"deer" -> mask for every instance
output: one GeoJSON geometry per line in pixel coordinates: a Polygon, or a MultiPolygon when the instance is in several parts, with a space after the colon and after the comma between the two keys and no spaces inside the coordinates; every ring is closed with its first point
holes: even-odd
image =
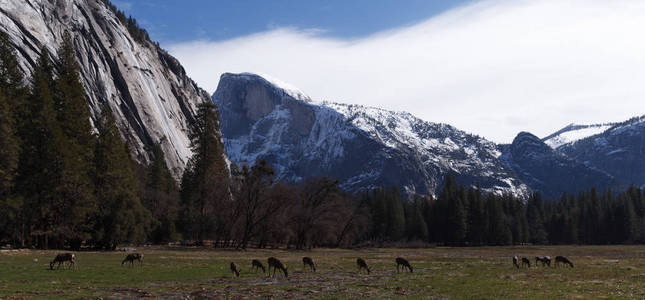
{"type": "Polygon", "coordinates": [[[555,259],[555,264],[556,268],[559,264],[563,263],[562,264],[568,265],[572,268],[574,267],[573,263],[565,257],[563,256],[556,256],[555,259]]]}
{"type": "Polygon", "coordinates": [[[55,264],[58,263],[57,269],[60,268],[61,264],[65,265],[65,262],[69,262],[69,266],[68,269],[71,269],[75,264],[75,254],[71,253],[61,253],[56,256],[50,263],[50,269],[54,270],[53,269],[55,264]]]}
{"type": "Polygon", "coordinates": [[[399,267],[401,267],[401,269],[405,270],[406,267],[410,272],[411,274],[413,271],[413,269],[409,262],[406,259],[399,257],[395,260],[397,264],[397,274],[399,271],[399,267]]]}
{"type": "Polygon", "coordinates": [[[306,266],[308,265],[313,272],[316,272],[316,268],[312,258],[308,257],[304,257],[302,258],[303,264],[303,271],[306,270],[306,266]]]}
{"type": "Polygon", "coordinates": [[[552,265],[550,265],[551,263],[551,257],[549,256],[544,256],[543,259],[543,264],[545,264],[549,267],[552,265]]]}
{"type": "Polygon", "coordinates": [[[287,266],[285,265],[279,260],[273,257],[269,257],[271,258],[268,258],[268,267],[269,273],[270,275],[271,267],[273,267],[274,271],[272,277],[275,276],[276,270],[276,269],[280,269],[283,273],[285,277],[288,277],[288,273],[287,266]]]}
{"type": "Polygon", "coordinates": [[[128,254],[122,262],[121,265],[123,266],[126,262],[130,262],[130,266],[133,266],[134,264],[134,260],[139,261],[140,265],[144,264],[143,263],[143,254],[137,253],[131,253],[133,254],[128,254]]]}
{"type": "Polygon", "coordinates": [[[259,260],[255,259],[253,259],[252,262],[252,268],[255,270],[256,274],[258,270],[261,269],[262,269],[263,273],[266,273],[266,270],[264,266],[259,260]]]}
{"type": "Polygon", "coordinates": [[[230,268],[234,277],[239,277],[240,275],[239,269],[237,265],[233,262],[230,263],[230,268]]]}
{"type": "Polygon", "coordinates": [[[360,274],[361,269],[365,269],[368,275],[371,272],[365,260],[361,258],[358,258],[356,261],[358,267],[358,271],[360,274]]]}
{"type": "Polygon", "coordinates": [[[518,256],[514,256],[513,258],[513,262],[514,268],[515,266],[518,270],[520,268],[519,261],[519,260],[518,256]]]}
{"type": "Polygon", "coordinates": [[[521,262],[522,268],[525,264],[529,268],[531,267],[530,262],[530,260],[528,258],[524,257],[521,258],[521,262]]]}
{"type": "Polygon", "coordinates": [[[536,256],[535,259],[535,265],[537,266],[539,261],[541,263],[543,267],[546,266],[550,266],[550,262],[551,260],[549,256],[545,256],[541,257],[540,256],[536,256]]]}

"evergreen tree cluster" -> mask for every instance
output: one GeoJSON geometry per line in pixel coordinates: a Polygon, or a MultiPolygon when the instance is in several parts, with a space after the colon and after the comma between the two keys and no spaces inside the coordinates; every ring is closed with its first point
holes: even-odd
{"type": "Polygon", "coordinates": [[[0,240],[24,247],[29,246],[41,248],[80,248],[83,243],[101,248],[115,248],[117,244],[127,242],[143,242],[154,223],[148,209],[142,206],[139,195],[134,170],[135,164],[130,158],[130,153],[121,137],[109,107],[104,105],[102,118],[96,122],[97,134],[93,130],[84,90],[78,74],[78,65],[71,35],[66,31],[55,61],[44,46],[26,85],[16,59],[13,47],[5,33],[0,34],[0,240]]]}
{"type": "Polygon", "coordinates": [[[387,241],[421,241],[443,245],[464,246],[524,244],[620,244],[645,243],[645,193],[633,185],[627,191],[617,194],[607,191],[601,195],[594,189],[576,196],[564,194],[560,199],[544,201],[539,193],[531,194],[527,201],[508,195],[482,194],[480,189],[472,187],[467,189],[457,184],[452,176],[448,175],[443,188],[437,199],[416,197],[412,201],[402,200],[397,189],[388,190],[377,189],[365,195],[369,202],[370,227],[364,239],[380,242],[387,241]]]}

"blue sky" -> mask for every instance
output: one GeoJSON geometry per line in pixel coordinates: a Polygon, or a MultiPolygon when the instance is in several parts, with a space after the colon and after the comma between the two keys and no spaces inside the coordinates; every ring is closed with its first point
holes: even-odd
{"type": "Polygon", "coordinates": [[[392,28],[414,24],[456,6],[468,2],[464,0],[435,1],[431,0],[409,0],[405,1],[385,0],[317,0],[302,1],[294,0],[231,0],[227,1],[197,0],[120,0],[113,2],[118,8],[135,17],[142,26],[148,30],[153,40],[159,41],[162,45],[201,39],[216,41],[224,40],[277,28],[290,27],[319,30],[324,35],[342,38],[356,38],[392,28]]]}

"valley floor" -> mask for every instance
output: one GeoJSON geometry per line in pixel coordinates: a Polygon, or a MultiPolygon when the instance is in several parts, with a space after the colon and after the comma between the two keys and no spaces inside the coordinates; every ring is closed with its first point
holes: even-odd
{"type": "Polygon", "coordinates": [[[198,248],[138,248],[144,255],[144,266],[128,267],[119,264],[126,254],[119,252],[76,252],[76,270],[49,270],[49,262],[58,251],[0,251],[0,298],[137,298],[142,297],[165,298],[245,298],[272,297],[277,299],[290,298],[393,298],[490,299],[499,298],[510,299],[617,298],[622,299],[645,298],[645,246],[524,246],[518,247],[445,248],[421,249],[376,249],[354,250],[320,249],[306,252],[274,250],[227,251],[198,248]],[[566,255],[575,265],[575,269],[534,267],[521,269],[512,268],[512,255],[529,257],[533,265],[535,255],[566,255]],[[271,278],[251,270],[251,259],[258,258],[265,264],[268,256],[275,256],[288,265],[289,278],[278,276],[271,278]],[[398,256],[407,258],[414,268],[414,273],[397,273],[394,259],[398,256]],[[301,256],[311,256],[317,264],[318,271],[314,273],[303,271],[301,256]],[[357,274],[356,257],[364,258],[372,270],[372,274],[357,274]],[[232,261],[242,268],[240,278],[232,278],[229,266],[232,261]]]}

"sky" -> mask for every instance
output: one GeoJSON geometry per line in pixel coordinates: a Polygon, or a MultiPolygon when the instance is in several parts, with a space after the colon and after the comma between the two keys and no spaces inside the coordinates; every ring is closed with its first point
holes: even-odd
{"type": "Polygon", "coordinates": [[[620,121],[645,113],[645,38],[645,0],[530,0],[436,1],[216,1],[155,1],[113,2],[135,18],[149,33],[182,62],[188,73],[200,86],[210,93],[215,91],[220,75],[225,72],[250,72],[269,75],[298,87],[313,99],[364,105],[409,112],[426,121],[446,123],[499,143],[508,143],[521,131],[528,131],[543,137],[571,123],[584,124],[620,121]]]}

